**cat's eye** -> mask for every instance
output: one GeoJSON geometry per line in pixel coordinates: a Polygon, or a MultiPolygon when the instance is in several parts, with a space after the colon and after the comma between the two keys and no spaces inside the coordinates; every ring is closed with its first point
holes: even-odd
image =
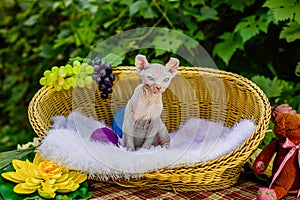
{"type": "Polygon", "coordinates": [[[147,78],[149,81],[153,81],[155,79],[153,77],[149,76],[147,76],[147,78]]]}
{"type": "Polygon", "coordinates": [[[162,81],[167,82],[171,79],[167,78],[166,78],[162,81]]]}

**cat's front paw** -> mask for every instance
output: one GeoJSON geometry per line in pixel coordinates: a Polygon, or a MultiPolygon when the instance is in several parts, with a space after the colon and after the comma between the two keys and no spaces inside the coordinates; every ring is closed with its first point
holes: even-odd
{"type": "Polygon", "coordinates": [[[121,143],[124,148],[128,151],[134,151],[135,149],[133,145],[129,145],[128,142],[129,141],[124,140],[126,141],[122,141],[122,143],[121,143]]]}
{"type": "Polygon", "coordinates": [[[126,147],[127,151],[134,151],[136,150],[132,147],[126,147]]]}
{"type": "Polygon", "coordinates": [[[168,149],[170,148],[170,143],[166,143],[162,145],[164,147],[168,149]]]}
{"type": "Polygon", "coordinates": [[[144,144],[144,146],[143,144],[141,148],[146,149],[150,149],[151,147],[151,143],[150,145],[146,144],[144,144]]]}
{"type": "Polygon", "coordinates": [[[170,139],[169,134],[168,136],[164,138],[164,140],[159,142],[159,145],[163,147],[168,149],[169,147],[170,149],[170,139]]]}

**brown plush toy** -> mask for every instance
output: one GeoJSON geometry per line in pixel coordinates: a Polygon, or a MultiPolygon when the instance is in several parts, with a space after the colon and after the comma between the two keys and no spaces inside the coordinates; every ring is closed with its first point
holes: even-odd
{"type": "Polygon", "coordinates": [[[274,199],[280,199],[285,196],[292,193],[300,194],[300,174],[299,161],[300,155],[298,151],[300,150],[300,114],[295,114],[291,112],[286,113],[276,113],[276,117],[274,119],[274,130],[277,140],[270,143],[266,146],[258,156],[255,161],[253,167],[255,174],[262,174],[267,167],[275,153],[277,154],[274,160],[272,172],[272,181],[269,188],[260,188],[257,194],[257,199],[264,199],[269,200],[274,199]]]}

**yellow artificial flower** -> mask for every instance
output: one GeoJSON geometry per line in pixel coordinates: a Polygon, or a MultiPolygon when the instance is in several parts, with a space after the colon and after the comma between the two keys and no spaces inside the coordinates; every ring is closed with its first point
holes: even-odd
{"type": "Polygon", "coordinates": [[[41,160],[39,153],[36,153],[33,162],[28,161],[14,160],[12,162],[15,172],[10,172],[2,173],[2,177],[8,180],[13,182],[18,183],[14,188],[14,192],[21,194],[30,194],[38,191],[39,195],[44,198],[54,198],[57,192],[65,193],[74,191],[78,189],[80,185],[79,184],[83,182],[87,179],[87,174],[82,174],[76,171],[70,171],[59,166],[53,162],[46,160],[41,160]]]}

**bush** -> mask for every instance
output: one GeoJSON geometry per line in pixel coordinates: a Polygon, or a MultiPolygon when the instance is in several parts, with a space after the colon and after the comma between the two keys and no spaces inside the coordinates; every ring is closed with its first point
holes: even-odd
{"type": "MultiPolygon", "coordinates": [[[[219,68],[241,74],[253,80],[266,92],[273,105],[287,102],[299,112],[300,86],[295,71],[300,72],[300,50],[299,46],[300,30],[300,12],[293,8],[300,5],[300,1],[290,1],[272,0],[262,1],[248,0],[244,1],[236,0],[193,0],[189,1],[169,0],[158,1],[154,0],[112,0],[108,1],[98,0],[57,0],[25,1],[6,0],[0,2],[1,11],[0,18],[0,35],[2,43],[0,45],[1,95],[0,151],[14,149],[17,143],[24,143],[31,140],[34,134],[27,117],[27,108],[30,100],[40,87],[39,80],[43,75],[43,71],[52,67],[66,64],[70,57],[86,57],[91,50],[100,42],[122,31],[140,27],[165,27],[182,32],[196,40],[204,47],[213,58],[219,68]]],[[[152,58],[165,59],[169,55],[158,50],[142,50],[152,58]]],[[[134,52],[130,52],[123,61],[123,65],[133,65],[134,52]]],[[[183,41],[178,41],[178,49],[183,41]]]]}

